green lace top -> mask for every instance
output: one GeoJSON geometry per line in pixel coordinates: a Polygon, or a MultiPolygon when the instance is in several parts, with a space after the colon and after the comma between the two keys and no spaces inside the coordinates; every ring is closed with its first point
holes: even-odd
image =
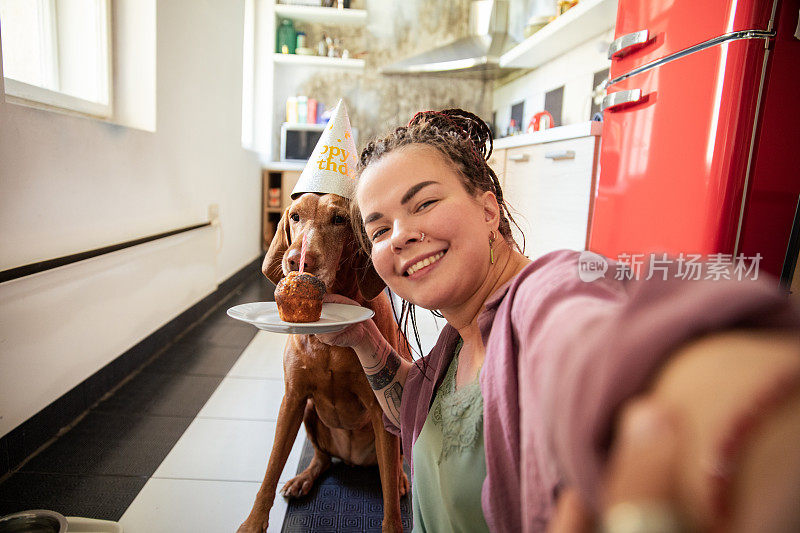
{"type": "Polygon", "coordinates": [[[486,472],[483,432],[483,400],[478,379],[456,390],[456,374],[458,366],[458,356],[462,343],[460,339],[447,372],[435,395],[429,415],[413,447],[414,474],[412,492],[412,505],[414,520],[413,532],[488,531],[481,505],[481,491],[486,472]]]}

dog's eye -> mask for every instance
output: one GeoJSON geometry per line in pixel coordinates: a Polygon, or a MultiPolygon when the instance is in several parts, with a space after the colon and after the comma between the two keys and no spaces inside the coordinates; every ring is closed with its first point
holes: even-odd
{"type": "Polygon", "coordinates": [[[290,215],[290,219],[293,221],[297,222],[301,219],[300,218],[299,214],[295,213],[294,213],[290,215]]]}
{"type": "Polygon", "coordinates": [[[341,215],[337,214],[333,216],[332,221],[333,224],[338,225],[344,224],[346,222],[346,218],[341,215]]]}

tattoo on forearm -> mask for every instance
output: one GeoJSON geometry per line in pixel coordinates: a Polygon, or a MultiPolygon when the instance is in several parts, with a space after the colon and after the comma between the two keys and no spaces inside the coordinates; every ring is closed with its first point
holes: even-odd
{"type": "Polygon", "coordinates": [[[400,421],[400,406],[403,388],[401,384],[396,381],[384,392],[384,395],[389,412],[393,415],[396,420],[400,421]]]}
{"type": "Polygon", "coordinates": [[[400,366],[400,358],[396,353],[390,352],[386,358],[385,364],[375,374],[365,374],[373,390],[379,390],[387,386],[393,381],[400,366]]]}
{"type": "Polygon", "coordinates": [[[378,351],[373,354],[372,358],[376,361],[373,365],[367,366],[363,366],[365,372],[370,372],[375,370],[379,368],[383,365],[386,360],[388,356],[392,351],[391,346],[387,343],[380,347],[378,351]]]}

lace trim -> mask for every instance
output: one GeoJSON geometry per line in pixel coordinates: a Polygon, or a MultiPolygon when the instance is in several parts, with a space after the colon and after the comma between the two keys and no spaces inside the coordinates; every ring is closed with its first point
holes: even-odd
{"type": "Polygon", "coordinates": [[[483,413],[483,400],[478,379],[456,390],[456,376],[459,354],[463,341],[459,339],[453,359],[436,395],[432,409],[433,422],[442,430],[442,448],[437,464],[441,463],[454,453],[460,453],[474,447],[482,433],[483,413]]]}

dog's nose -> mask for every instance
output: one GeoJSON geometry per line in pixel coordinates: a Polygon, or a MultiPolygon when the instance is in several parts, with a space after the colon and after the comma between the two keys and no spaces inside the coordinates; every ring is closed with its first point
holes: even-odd
{"type": "MultiPolygon", "coordinates": [[[[290,270],[295,271],[299,270],[300,266],[301,251],[298,249],[293,249],[288,252],[287,259],[290,270]]],[[[314,254],[307,250],[304,260],[304,271],[313,272],[317,264],[316,258],[314,254]]]]}

